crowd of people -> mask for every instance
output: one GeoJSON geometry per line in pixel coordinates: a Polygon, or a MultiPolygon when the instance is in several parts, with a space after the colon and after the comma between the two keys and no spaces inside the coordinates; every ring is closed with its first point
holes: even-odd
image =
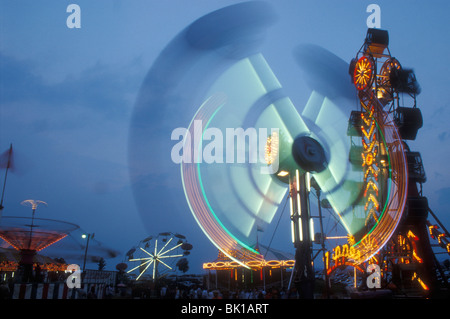
{"type": "Polygon", "coordinates": [[[231,290],[227,289],[210,289],[200,286],[196,286],[188,288],[175,286],[176,287],[163,286],[160,290],[160,298],[165,299],[294,299],[298,296],[295,288],[291,288],[289,291],[285,288],[274,288],[274,287],[263,289],[264,288],[242,289],[231,290]]]}

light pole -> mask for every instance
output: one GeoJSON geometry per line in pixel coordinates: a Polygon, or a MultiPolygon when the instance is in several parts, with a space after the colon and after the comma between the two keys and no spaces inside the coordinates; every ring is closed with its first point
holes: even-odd
{"type": "Polygon", "coordinates": [[[323,256],[324,268],[325,292],[325,296],[328,300],[329,298],[329,277],[328,277],[326,261],[325,256],[326,250],[325,241],[325,237],[323,227],[323,219],[321,207],[322,206],[320,198],[321,194],[321,190],[320,187],[317,182],[313,177],[310,182],[312,189],[313,187],[316,191],[316,195],[318,200],[318,209],[320,224],[320,232],[321,236],[320,239],[321,248],[323,256]]]}
{"type": "Polygon", "coordinates": [[[89,241],[92,237],[93,240],[94,236],[94,232],[93,234],[82,234],[82,238],[85,239],[87,238],[87,242],[86,244],[84,257],[83,268],[83,273],[85,270],[85,266],[86,262],[87,254],[88,249],[89,241]]]}

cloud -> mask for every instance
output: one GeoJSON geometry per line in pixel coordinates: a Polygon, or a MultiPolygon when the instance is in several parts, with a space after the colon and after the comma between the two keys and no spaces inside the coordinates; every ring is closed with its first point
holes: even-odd
{"type": "Polygon", "coordinates": [[[2,143],[18,143],[27,148],[31,145],[51,145],[60,152],[71,152],[75,154],[98,159],[108,160],[125,164],[129,122],[129,118],[146,69],[139,57],[121,66],[106,65],[98,63],[84,70],[78,70],[78,75],[67,75],[64,80],[57,83],[46,83],[43,75],[36,72],[38,62],[19,60],[0,52],[0,114],[2,143]]]}
{"type": "Polygon", "coordinates": [[[449,134],[448,136],[448,132],[443,132],[439,134],[438,137],[439,141],[441,142],[445,142],[448,138],[449,134]]]}
{"type": "Polygon", "coordinates": [[[127,160],[129,117],[146,68],[142,67],[142,62],[138,59],[120,67],[98,63],[85,70],[79,70],[78,76],[67,76],[64,80],[57,83],[49,83],[44,80],[44,75],[37,72],[37,61],[22,61],[0,52],[0,142],[3,148],[10,143],[14,144],[14,149],[31,158],[32,166],[24,176],[11,176],[8,180],[6,202],[9,213],[15,213],[21,207],[17,203],[26,198],[36,198],[49,202],[49,209],[43,212],[45,217],[66,219],[82,225],[88,223],[89,227],[96,228],[106,219],[111,223],[126,219],[128,222],[117,222],[117,226],[136,223],[129,186],[127,160]]]}
{"type": "Polygon", "coordinates": [[[142,79],[143,73],[140,69],[138,58],[125,67],[116,68],[98,63],[83,71],[77,76],[68,75],[62,82],[51,84],[45,83],[43,76],[36,73],[36,69],[32,61],[20,61],[12,57],[0,53],[1,95],[0,101],[3,112],[8,112],[8,108],[20,108],[19,111],[24,115],[22,111],[32,112],[36,120],[35,126],[38,130],[61,129],[66,125],[70,127],[83,125],[84,120],[82,116],[76,116],[73,120],[72,125],[67,121],[58,122],[66,115],[67,110],[81,109],[86,111],[90,110],[102,115],[106,120],[116,120],[128,115],[142,79]]]}
{"type": "Polygon", "coordinates": [[[449,203],[450,205],[450,187],[445,187],[440,189],[435,193],[439,196],[438,197],[437,202],[440,208],[443,208],[448,207],[449,203]]]}

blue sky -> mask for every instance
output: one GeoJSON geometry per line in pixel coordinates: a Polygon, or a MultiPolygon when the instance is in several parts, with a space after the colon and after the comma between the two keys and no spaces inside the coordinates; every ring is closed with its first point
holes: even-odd
{"type": "MultiPolygon", "coordinates": [[[[152,178],[146,181],[152,191],[145,208],[136,203],[130,181],[128,155],[130,122],[137,96],[146,74],[164,47],[184,28],[198,18],[212,11],[242,1],[212,0],[61,1],[17,1],[1,0],[0,8],[0,151],[7,150],[11,142],[15,149],[17,172],[9,176],[5,197],[4,215],[26,215],[30,209],[20,205],[20,201],[31,198],[46,201],[49,205],[38,209],[40,217],[66,220],[77,224],[87,232],[94,233],[97,240],[120,251],[121,257],[107,263],[113,269],[129,248],[148,235],[164,231],[184,233],[194,246],[191,258],[191,270],[201,272],[201,263],[215,259],[217,251],[201,233],[189,211],[184,197],[172,196],[180,191],[181,182],[155,169],[152,178]],[[81,9],[81,29],[70,29],[66,27],[67,5],[77,3],[81,9]]],[[[310,43],[322,46],[346,61],[350,61],[362,45],[366,32],[366,8],[371,2],[381,6],[381,28],[389,30],[391,52],[403,65],[414,69],[422,90],[417,100],[424,118],[424,125],[415,141],[409,143],[411,149],[421,153],[428,179],[424,186],[424,195],[428,197],[431,208],[448,228],[450,220],[446,210],[450,200],[450,169],[448,165],[450,130],[450,97],[448,87],[450,68],[448,61],[450,27],[447,21],[450,4],[447,0],[419,1],[316,1],[274,0],[270,2],[278,15],[277,23],[270,28],[261,50],[272,69],[297,106],[302,109],[309,96],[309,91],[291,53],[298,44],[310,43]]],[[[276,249],[292,250],[291,244],[280,237],[276,249]]],[[[175,170],[171,163],[160,163],[164,167],[175,170]]],[[[177,114],[165,114],[182,123],[177,114]]]]}

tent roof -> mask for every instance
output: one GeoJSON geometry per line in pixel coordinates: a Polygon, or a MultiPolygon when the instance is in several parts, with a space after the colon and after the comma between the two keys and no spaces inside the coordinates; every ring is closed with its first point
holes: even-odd
{"type": "Polygon", "coordinates": [[[293,254],[279,250],[272,248],[270,248],[264,245],[259,244],[259,252],[263,255],[265,260],[293,260],[296,258],[293,254]]]}

